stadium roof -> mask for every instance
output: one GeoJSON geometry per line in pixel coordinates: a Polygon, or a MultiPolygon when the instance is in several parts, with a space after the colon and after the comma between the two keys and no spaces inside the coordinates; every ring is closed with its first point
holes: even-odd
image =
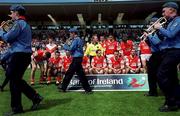
{"type": "MultiPolygon", "coordinates": [[[[155,15],[159,15],[157,14],[161,12],[161,6],[165,3],[163,0],[155,1],[138,1],[140,0],[132,1],[127,1],[113,0],[117,2],[72,2],[66,3],[68,2],[50,3],[46,3],[48,2],[42,3],[28,3],[24,2],[23,4],[26,8],[28,16],[28,19],[32,21],[50,21],[50,20],[47,15],[51,13],[51,16],[58,21],[78,21],[77,14],[82,14],[84,20],[87,24],[94,20],[98,20],[98,16],[99,12],[101,15],[101,19],[107,21],[111,23],[118,18],[118,14],[123,14],[122,19],[123,20],[143,20],[149,16],[150,14],[155,15]]],[[[7,1],[13,1],[13,0],[5,0],[3,0],[7,2],[0,2],[0,20],[4,20],[8,19],[9,10],[9,6],[12,4],[11,3],[7,1]]],[[[22,0],[14,0],[16,4],[19,1],[24,1],[22,0]]],[[[30,0],[33,1],[39,1],[37,0],[30,0]]],[[[180,4],[179,0],[177,3],[180,4]]],[[[88,1],[92,1],[90,0],[85,0],[88,1]]],[[[84,0],[79,0],[82,1],[84,0]]]]}

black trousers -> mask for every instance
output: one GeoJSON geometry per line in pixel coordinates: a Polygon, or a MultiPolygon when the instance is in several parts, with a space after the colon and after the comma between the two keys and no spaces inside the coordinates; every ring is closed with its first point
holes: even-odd
{"type": "Polygon", "coordinates": [[[149,89],[149,94],[157,94],[157,83],[158,85],[157,78],[157,72],[161,62],[161,57],[160,52],[156,52],[152,53],[152,54],[148,62],[147,63],[147,71],[148,75],[149,89]]]}
{"type": "Polygon", "coordinates": [[[91,89],[87,79],[85,75],[84,71],[82,67],[82,57],[74,57],[72,63],[70,65],[68,70],[67,71],[63,80],[62,87],[63,90],[66,90],[70,82],[70,81],[75,73],[75,71],[78,76],[83,87],[85,91],[91,91],[91,89]]]}
{"type": "Polygon", "coordinates": [[[157,73],[158,81],[159,86],[162,91],[164,92],[166,100],[165,103],[169,105],[174,105],[176,100],[180,100],[180,87],[178,77],[177,70],[177,66],[180,62],[180,49],[166,49],[168,50],[163,50],[161,54],[162,58],[162,60],[157,73]]]}
{"type": "Polygon", "coordinates": [[[24,93],[29,99],[33,100],[36,94],[36,91],[32,88],[22,79],[25,71],[26,71],[27,68],[31,61],[31,53],[13,53],[12,56],[12,58],[8,65],[8,67],[6,73],[7,78],[11,79],[10,80],[10,84],[11,100],[11,106],[14,111],[22,109],[21,98],[21,93],[24,93]]]}

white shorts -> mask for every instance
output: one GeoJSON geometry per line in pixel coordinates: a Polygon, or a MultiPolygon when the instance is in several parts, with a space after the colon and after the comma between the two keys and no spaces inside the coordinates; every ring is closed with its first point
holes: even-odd
{"type": "Polygon", "coordinates": [[[150,58],[152,54],[141,54],[140,56],[142,61],[149,61],[149,57],[150,58]]]}
{"type": "Polygon", "coordinates": [[[111,57],[115,56],[112,54],[108,55],[106,55],[107,61],[109,62],[111,57]]]}

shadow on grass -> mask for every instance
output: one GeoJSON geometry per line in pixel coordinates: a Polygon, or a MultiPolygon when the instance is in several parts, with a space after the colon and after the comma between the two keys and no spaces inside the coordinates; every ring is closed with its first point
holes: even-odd
{"type": "MultiPolygon", "coordinates": [[[[44,99],[43,104],[40,104],[38,109],[34,111],[47,110],[58,105],[62,105],[72,101],[72,99],[70,98],[65,98],[63,99],[53,99],[45,100],[44,99]]],[[[35,112],[29,109],[24,111],[27,113],[28,112],[35,112]]]]}
{"type": "Polygon", "coordinates": [[[46,100],[45,99],[44,104],[41,105],[40,108],[41,109],[48,109],[52,107],[54,107],[58,105],[62,105],[72,101],[72,98],[63,98],[65,99],[60,99],[46,100]]]}

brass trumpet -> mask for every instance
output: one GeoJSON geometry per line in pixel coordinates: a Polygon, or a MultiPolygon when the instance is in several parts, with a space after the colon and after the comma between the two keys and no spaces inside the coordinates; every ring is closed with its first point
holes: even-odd
{"type": "MultiPolygon", "coordinates": [[[[153,27],[158,23],[160,23],[161,27],[162,26],[167,22],[167,19],[164,17],[160,17],[160,18],[147,28],[145,31],[148,35],[152,34],[157,30],[153,27]]],[[[144,41],[146,40],[146,34],[144,34],[139,38],[144,41]]]]}
{"type": "Polygon", "coordinates": [[[0,28],[1,28],[6,32],[7,32],[13,27],[14,23],[14,21],[12,20],[6,20],[8,21],[3,21],[1,24],[0,28]]]}

